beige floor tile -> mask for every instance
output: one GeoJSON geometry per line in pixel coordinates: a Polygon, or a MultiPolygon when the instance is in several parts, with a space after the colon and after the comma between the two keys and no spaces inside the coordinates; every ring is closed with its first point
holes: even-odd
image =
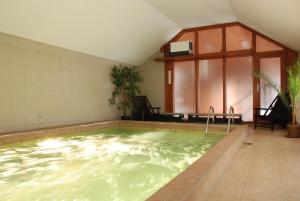
{"type": "Polygon", "coordinates": [[[224,172],[223,176],[221,178],[222,181],[225,182],[229,183],[233,181],[239,181],[237,182],[245,183],[248,176],[250,170],[250,166],[248,165],[241,164],[237,163],[232,163],[224,172]]]}
{"type": "Polygon", "coordinates": [[[294,194],[288,193],[284,193],[284,201],[300,201],[300,194],[294,194]]]}
{"type": "Polygon", "coordinates": [[[295,154],[297,153],[287,153],[283,155],[280,155],[280,161],[283,163],[287,163],[292,165],[296,165],[299,166],[300,164],[300,153],[299,155],[300,151],[299,153],[295,154]]]}
{"type": "Polygon", "coordinates": [[[281,179],[281,175],[279,169],[279,167],[252,167],[249,173],[249,177],[259,177],[267,179],[272,179],[279,180],[281,179]]]}
{"type": "Polygon", "coordinates": [[[218,195],[212,194],[208,196],[206,200],[205,198],[205,201],[239,201],[239,199],[236,199],[228,197],[218,195]]]}
{"type": "Polygon", "coordinates": [[[242,199],[246,200],[261,201],[283,201],[283,197],[281,188],[281,184],[280,180],[274,180],[256,177],[249,177],[249,179],[246,184],[245,189],[242,196],[242,199]]]}
{"type": "MultiPolygon", "coordinates": [[[[246,166],[250,167],[251,164],[254,156],[254,152],[253,154],[252,149],[248,148],[243,148],[237,151],[239,152],[234,156],[232,163],[238,165],[246,166]]],[[[241,146],[244,147],[244,145],[241,146]]]]}
{"type": "Polygon", "coordinates": [[[249,177],[256,177],[268,179],[272,179],[279,180],[281,179],[281,175],[279,165],[279,161],[268,158],[262,159],[264,158],[258,158],[252,162],[251,167],[249,173],[249,177]]]}
{"type": "Polygon", "coordinates": [[[282,188],[284,192],[296,194],[300,194],[300,179],[297,177],[283,177],[282,180],[282,188]]]}
{"type": "Polygon", "coordinates": [[[212,193],[216,195],[228,197],[234,199],[241,199],[243,190],[244,190],[245,184],[243,181],[239,180],[234,180],[230,182],[224,180],[224,182],[221,178],[221,182],[220,180],[213,189],[212,193]]]}
{"type": "Polygon", "coordinates": [[[291,139],[286,137],[287,131],[278,129],[272,132],[268,129],[259,128],[255,130],[251,129],[249,135],[245,141],[249,141],[253,144],[249,146],[242,145],[232,162],[211,192],[207,200],[220,200],[230,198],[229,200],[254,201],[300,201],[300,139],[291,139]]]}
{"type": "Polygon", "coordinates": [[[279,165],[280,169],[281,177],[284,178],[296,178],[300,180],[300,164],[292,162],[286,162],[280,161],[280,167],[279,165]]]}

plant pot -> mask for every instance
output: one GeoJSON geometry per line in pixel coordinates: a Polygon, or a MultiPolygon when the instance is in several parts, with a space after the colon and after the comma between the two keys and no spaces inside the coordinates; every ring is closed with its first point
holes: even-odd
{"type": "Polygon", "coordinates": [[[130,120],[132,118],[129,116],[121,116],[121,120],[130,120]]]}
{"type": "Polygon", "coordinates": [[[299,130],[299,126],[297,125],[292,125],[290,124],[286,127],[288,127],[288,133],[287,137],[292,138],[299,138],[300,136],[299,130]]]}

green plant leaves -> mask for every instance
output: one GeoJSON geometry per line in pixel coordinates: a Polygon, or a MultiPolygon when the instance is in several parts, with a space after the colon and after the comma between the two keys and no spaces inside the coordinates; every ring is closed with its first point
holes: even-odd
{"type": "Polygon", "coordinates": [[[288,68],[288,90],[290,95],[291,101],[292,110],[293,118],[292,123],[295,124],[296,124],[296,104],[297,98],[300,94],[300,59],[298,59],[298,61],[294,64],[288,68]]]}
{"type": "Polygon", "coordinates": [[[262,80],[269,86],[274,90],[277,92],[281,99],[284,105],[290,110],[290,105],[288,99],[288,98],[283,91],[282,93],[281,91],[274,80],[272,80],[269,76],[262,73],[258,71],[256,71],[255,73],[254,71],[254,76],[262,80]]]}
{"type": "Polygon", "coordinates": [[[110,105],[115,105],[119,111],[120,109],[125,117],[127,114],[130,109],[131,109],[132,105],[132,98],[137,95],[140,91],[140,84],[143,80],[142,76],[138,73],[137,67],[133,66],[128,66],[120,64],[121,65],[116,66],[116,65],[112,67],[111,74],[111,80],[114,86],[114,87],[111,98],[109,100],[110,105]]]}
{"type": "MultiPolygon", "coordinates": [[[[288,84],[288,93],[290,98],[292,111],[292,124],[296,124],[296,103],[297,99],[300,94],[300,59],[298,59],[295,63],[287,68],[287,72],[288,76],[287,78],[288,84]]],[[[275,90],[277,91],[283,102],[290,110],[290,106],[288,103],[288,97],[285,96],[280,90],[274,81],[266,75],[262,73],[258,72],[254,72],[254,76],[263,80],[270,86],[275,90]]]]}

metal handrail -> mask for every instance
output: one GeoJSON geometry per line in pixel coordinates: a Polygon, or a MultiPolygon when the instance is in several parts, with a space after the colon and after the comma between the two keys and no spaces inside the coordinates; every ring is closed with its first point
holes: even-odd
{"type": "Polygon", "coordinates": [[[206,134],[208,132],[209,120],[212,114],[212,121],[214,124],[215,120],[215,116],[214,109],[211,105],[208,112],[207,121],[205,132],[206,134]]]}
{"type": "Polygon", "coordinates": [[[230,130],[230,123],[231,121],[230,120],[232,119],[232,123],[234,123],[234,108],[231,106],[230,108],[228,122],[227,130],[226,134],[228,134],[230,130]]]}

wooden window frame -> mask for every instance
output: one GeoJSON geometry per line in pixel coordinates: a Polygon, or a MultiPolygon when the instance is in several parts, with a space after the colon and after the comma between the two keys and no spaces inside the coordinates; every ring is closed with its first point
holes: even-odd
{"type": "MultiPolygon", "coordinates": [[[[171,85],[168,82],[168,72],[170,69],[172,73],[172,80],[174,77],[174,62],[179,61],[195,61],[195,85],[196,83],[195,94],[196,112],[198,112],[198,100],[197,102],[198,94],[197,88],[198,84],[198,70],[199,60],[219,59],[223,59],[223,112],[226,113],[226,58],[237,57],[252,56],[253,60],[253,70],[255,71],[259,70],[259,64],[260,58],[281,57],[281,87],[284,91],[287,87],[287,76],[285,67],[294,63],[298,56],[298,52],[297,52],[274,40],[263,34],[258,32],[251,28],[239,22],[231,22],[233,23],[228,23],[199,27],[184,29],[181,31],[167,43],[162,46],[160,50],[164,53],[165,57],[161,58],[156,58],[153,60],[160,62],[162,61],[165,62],[165,112],[174,112],[174,103],[173,99],[174,93],[173,79],[171,85]],[[252,47],[248,50],[226,51],[226,27],[231,27],[234,26],[239,26],[251,32],[252,34],[252,47]],[[221,27],[222,31],[222,52],[202,54],[198,54],[198,31],[205,30],[216,29],[221,27]],[[169,50],[169,43],[177,41],[185,32],[194,32],[195,36],[195,54],[193,55],[186,56],[168,57],[166,56],[169,50]],[[268,41],[275,44],[284,49],[282,50],[260,52],[256,52],[256,36],[259,36],[268,41]]],[[[258,93],[254,90],[258,81],[260,81],[257,78],[253,77],[253,107],[259,107],[260,103],[260,97],[258,93]]]]}

